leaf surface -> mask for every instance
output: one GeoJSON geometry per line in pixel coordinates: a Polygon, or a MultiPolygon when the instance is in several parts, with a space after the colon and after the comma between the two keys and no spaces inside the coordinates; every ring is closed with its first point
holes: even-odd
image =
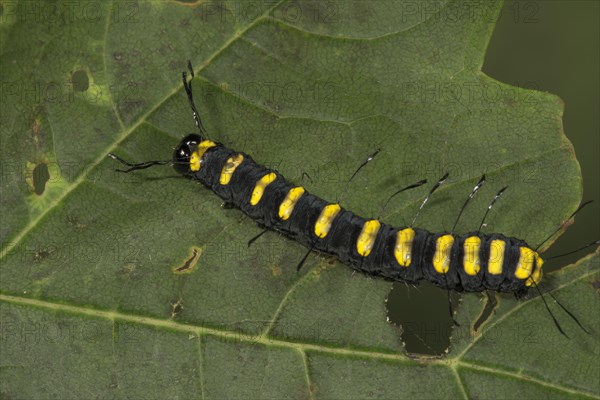
{"type": "MultiPolygon", "coordinates": [[[[593,359],[598,357],[597,256],[550,277],[549,282],[597,336],[582,336],[564,314],[561,319],[573,337],[569,343],[555,331],[538,298],[520,305],[505,299],[482,336],[527,325],[527,334],[502,335],[491,345],[481,337],[454,338],[448,360],[412,359],[404,355],[399,330],[386,322],[385,299],[391,284],[359,275],[326,258],[312,254],[300,275],[294,269],[306,249],[270,232],[248,249],[246,242],[261,230],[237,210],[224,210],[216,196],[196,183],[175,177],[173,170],[156,168],[129,175],[116,174],[108,151],[132,160],[167,159],[180,138],[195,129],[180,81],[188,57],[196,67],[195,94],[204,122],[213,138],[244,152],[299,183],[303,172],[310,174],[306,189],[327,199],[336,199],[357,166],[378,147],[383,153],[357,176],[344,196],[344,206],[364,216],[377,216],[386,198],[398,188],[423,178],[433,181],[449,170],[452,177],[422,213],[417,224],[436,232],[451,227],[462,202],[482,173],[488,175],[488,186],[473,200],[458,229],[463,232],[476,227],[489,200],[500,186],[510,185],[510,196],[496,206],[485,229],[539,243],[576,208],[581,196],[581,177],[572,149],[562,130],[562,104],[556,96],[508,86],[480,73],[483,56],[501,5],[497,3],[430,2],[431,13],[402,2],[256,3],[257,9],[241,3],[212,4],[144,1],[118,3],[81,3],[58,19],[37,19],[6,7],[0,24],[3,80],[1,149],[3,168],[1,211],[2,396],[9,397],[107,398],[176,397],[224,398],[479,397],[526,392],[534,396],[600,396],[593,359]],[[48,165],[49,178],[38,195],[42,174],[33,173],[40,164],[48,165]],[[550,342],[569,352],[550,354],[550,342]],[[180,275],[174,271],[188,262],[192,270],[180,275]]],[[[411,219],[425,191],[411,191],[389,205],[384,220],[399,226],[411,219]]],[[[479,295],[467,296],[458,316],[468,320],[482,308],[479,295]]],[[[33,2],[41,12],[49,6],[33,2]]]]}

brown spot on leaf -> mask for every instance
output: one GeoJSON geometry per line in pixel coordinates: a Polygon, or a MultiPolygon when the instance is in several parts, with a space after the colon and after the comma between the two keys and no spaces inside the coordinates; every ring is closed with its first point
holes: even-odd
{"type": "Polygon", "coordinates": [[[171,304],[171,319],[173,319],[179,314],[183,311],[183,301],[180,297],[176,302],[172,303],[171,304]]]}
{"type": "Polygon", "coordinates": [[[281,275],[282,274],[282,270],[280,266],[276,265],[271,268],[272,276],[276,277],[281,275]]]}
{"type": "Polygon", "coordinates": [[[75,230],[79,231],[85,229],[86,225],[79,222],[79,219],[75,216],[71,214],[70,214],[66,216],[66,221],[68,225],[69,226],[75,230]]]}
{"type": "Polygon", "coordinates": [[[35,145],[37,148],[40,144],[41,140],[41,134],[42,132],[40,120],[36,118],[33,122],[32,129],[32,137],[35,145]]]}
{"type": "Polygon", "coordinates": [[[202,253],[202,248],[193,247],[191,256],[186,259],[181,265],[173,269],[173,273],[178,274],[191,273],[195,268],[202,253]]]}
{"type": "Polygon", "coordinates": [[[56,253],[57,249],[54,245],[50,245],[43,248],[36,250],[34,254],[33,255],[33,261],[37,263],[45,259],[50,257],[55,253],[56,253]]]}
{"type": "Polygon", "coordinates": [[[121,269],[116,272],[116,275],[120,278],[126,280],[132,279],[136,279],[139,275],[140,271],[138,269],[136,264],[132,263],[128,263],[121,268],[121,269]]]}

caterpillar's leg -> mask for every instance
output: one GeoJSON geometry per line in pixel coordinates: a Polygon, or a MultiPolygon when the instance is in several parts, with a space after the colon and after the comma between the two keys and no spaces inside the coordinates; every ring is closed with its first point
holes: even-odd
{"type": "Polygon", "coordinates": [[[252,238],[248,241],[247,246],[249,247],[258,239],[263,235],[270,230],[270,229],[263,226],[263,230],[258,234],[252,238]]]}
{"type": "Polygon", "coordinates": [[[296,269],[298,273],[300,271],[310,253],[314,251],[316,243],[316,241],[308,250],[304,256],[299,263],[296,269]]]}

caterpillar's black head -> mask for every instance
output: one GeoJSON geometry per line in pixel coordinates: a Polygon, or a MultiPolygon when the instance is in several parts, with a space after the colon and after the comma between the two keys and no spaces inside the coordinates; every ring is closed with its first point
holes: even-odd
{"type": "Polygon", "coordinates": [[[200,143],[204,141],[204,140],[200,135],[196,134],[189,134],[181,140],[181,141],[175,149],[173,155],[173,164],[175,170],[179,173],[184,174],[188,174],[192,171],[190,167],[191,163],[191,158],[200,143]]]}

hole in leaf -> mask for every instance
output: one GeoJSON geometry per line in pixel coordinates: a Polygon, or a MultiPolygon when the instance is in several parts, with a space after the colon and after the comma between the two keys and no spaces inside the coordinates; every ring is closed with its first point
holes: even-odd
{"type": "Polygon", "coordinates": [[[89,79],[87,73],[83,70],[77,70],[72,74],[71,79],[73,86],[74,91],[83,92],[89,88],[89,79]]]}
{"type": "Polygon", "coordinates": [[[496,300],[494,300],[495,295],[492,292],[490,295],[492,297],[490,302],[490,298],[487,299],[485,307],[481,314],[474,324],[473,329],[477,333],[482,324],[487,321],[494,311],[497,304],[498,304],[496,300]]]}
{"type": "Polygon", "coordinates": [[[34,192],[38,195],[42,195],[44,193],[46,184],[50,177],[48,167],[46,163],[40,163],[35,166],[32,173],[33,181],[34,192]]]}
{"type": "MultiPolygon", "coordinates": [[[[447,293],[443,290],[428,283],[423,282],[417,288],[400,284],[395,284],[389,294],[387,303],[388,317],[391,322],[403,329],[402,338],[407,352],[411,353],[431,355],[443,355],[450,345],[450,338],[453,322],[449,315],[447,293]]],[[[452,292],[453,307],[456,308],[458,294],[452,292]]]]}

